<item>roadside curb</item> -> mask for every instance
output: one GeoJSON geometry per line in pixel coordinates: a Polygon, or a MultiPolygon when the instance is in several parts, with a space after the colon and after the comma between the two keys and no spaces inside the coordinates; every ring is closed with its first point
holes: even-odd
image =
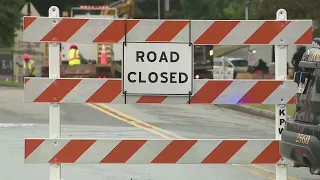
{"type": "Polygon", "coordinates": [[[10,85],[0,84],[0,87],[4,87],[13,88],[18,88],[22,89],[25,87],[23,86],[18,86],[10,85]]]}
{"type": "Polygon", "coordinates": [[[245,113],[262,117],[272,120],[275,120],[275,113],[271,111],[264,110],[250,107],[249,106],[241,105],[217,105],[215,106],[220,107],[237,111],[245,113]]]}

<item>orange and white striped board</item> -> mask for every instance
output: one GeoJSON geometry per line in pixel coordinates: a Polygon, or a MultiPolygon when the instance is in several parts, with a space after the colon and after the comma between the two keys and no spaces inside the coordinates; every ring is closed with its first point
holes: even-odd
{"type": "Polygon", "coordinates": [[[279,153],[279,141],[267,139],[237,140],[221,140],[217,139],[209,140],[135,140],[120,140],[98,139],[25,139],[25,163],[67,163],[90,164],[97,164],[104,163],[111,164],[115,163],[130,164],[158,164],[162,163],[167,164],[274,164],[280,161],[282,157],[279,153]]]}
{"type": "Polygon", "coordinates": [[[132,19],[126,20],[122,19],[74,18],[60,18],[38,17],[24,16],[24,25],[23,40],[29,42],[59,42],[82,43],[120,43],[125,41],[130,42],[168,42],[191,43],[198,45],[214,44],[221,45],[252,45],[256,44],[269,45],[310,44],[312,44],[312,20],[289,20],[285,21],[271,20],[230,20],[226,21],[222,20],[146,20],[132,19]]]}
{"type": "Polygon", "coordinates": [[[150,104],[208,104],[293,104],[295,97],[297,85],[291,80],[282,81],[270,80],[212,80],[206,79],[194,80],[193,86],[194,94],[190,96],[161,96],[139,95],[123,95],[122,90],[122,83],[121,79],[75,78],[70,79],[64,78],[60,79],[48,78],[25,78],[24,91],[24,102],[53,103],[102,103],[125,104],[147,103],[150,104]]]}

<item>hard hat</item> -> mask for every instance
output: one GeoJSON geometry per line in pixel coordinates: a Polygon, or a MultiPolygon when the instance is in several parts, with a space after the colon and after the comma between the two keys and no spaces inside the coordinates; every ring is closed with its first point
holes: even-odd
{"type": "Polygon", "coordinates": [[[24,54],[23,57],[24,60],[29,60],[30,59],[30,55],[28,54],[24,54]]]}
{"type": "Polygon", "coordinates": [[[76,44],[71,44],[69,48],[70,49],[74,48],[77,49],[78,48],[76,44]]]}

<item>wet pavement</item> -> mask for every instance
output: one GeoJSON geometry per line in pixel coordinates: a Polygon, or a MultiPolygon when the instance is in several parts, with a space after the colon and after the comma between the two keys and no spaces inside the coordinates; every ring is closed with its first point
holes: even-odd
{"type": "MultiPolygon", "coordinates": [[[[144,138],[148,139],[155,138],[209,138],[274,138],[274,121],[212,106],[194,105],[113,105],[99,105],[101,109],[79,104],[68,104],[61,107],[62,137],[89,138],[144,138]],[[132,126],[129,122],[135,122],[138,127],[132,126]],[[161,137],[157,134],[162,134],[166,137],[161,137]],[[112,113],[108,115],[106,112],[112,113]]],[[[0,179],[17,180],[38,180],[49,179],[49,165],[24,164],[23,159],[24,150],[23,143],[23,138],[44,138],[49,136],[48,121],[48,104],[30,104],[23,103],[23,91],[19,89],[6,88],[0,87],[0,164],[1,168],[0,179]]],[[[235,179],[248,180],[275,179],[275,170],[274,165],[264,166],[236,165],[114,165],[62,165],[62,176],[64,180],[145,180],[191,180],[195,179],[208,180],[231,180],[235,179]]],[[[311,176],[306,168],[289,168],[289,175],[293,177],[289,180],[301,179],[305,180],[320,179],[315,176],[311,176]]]]}

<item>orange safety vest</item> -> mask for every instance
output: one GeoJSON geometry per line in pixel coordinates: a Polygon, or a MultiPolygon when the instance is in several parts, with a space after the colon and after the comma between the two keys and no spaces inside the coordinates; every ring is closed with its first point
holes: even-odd
{"type": "Polygon", "coordinates": [[[68,59],[69,65],[80,65],[81,63],[79,54],[79,50],[74,49],[70,49],[68,55],[68,59]]]}
{"type": "Polygon", "coordinates": [[[34,67],[35,69],[34,65],[35,67],[35,63],[34,61],[30,59],[28,62],[28,66],[27,64],[24,60],[23,65],[24,75],[26,76],[30,75],[35,76],[35,72],[34,67]]]}

